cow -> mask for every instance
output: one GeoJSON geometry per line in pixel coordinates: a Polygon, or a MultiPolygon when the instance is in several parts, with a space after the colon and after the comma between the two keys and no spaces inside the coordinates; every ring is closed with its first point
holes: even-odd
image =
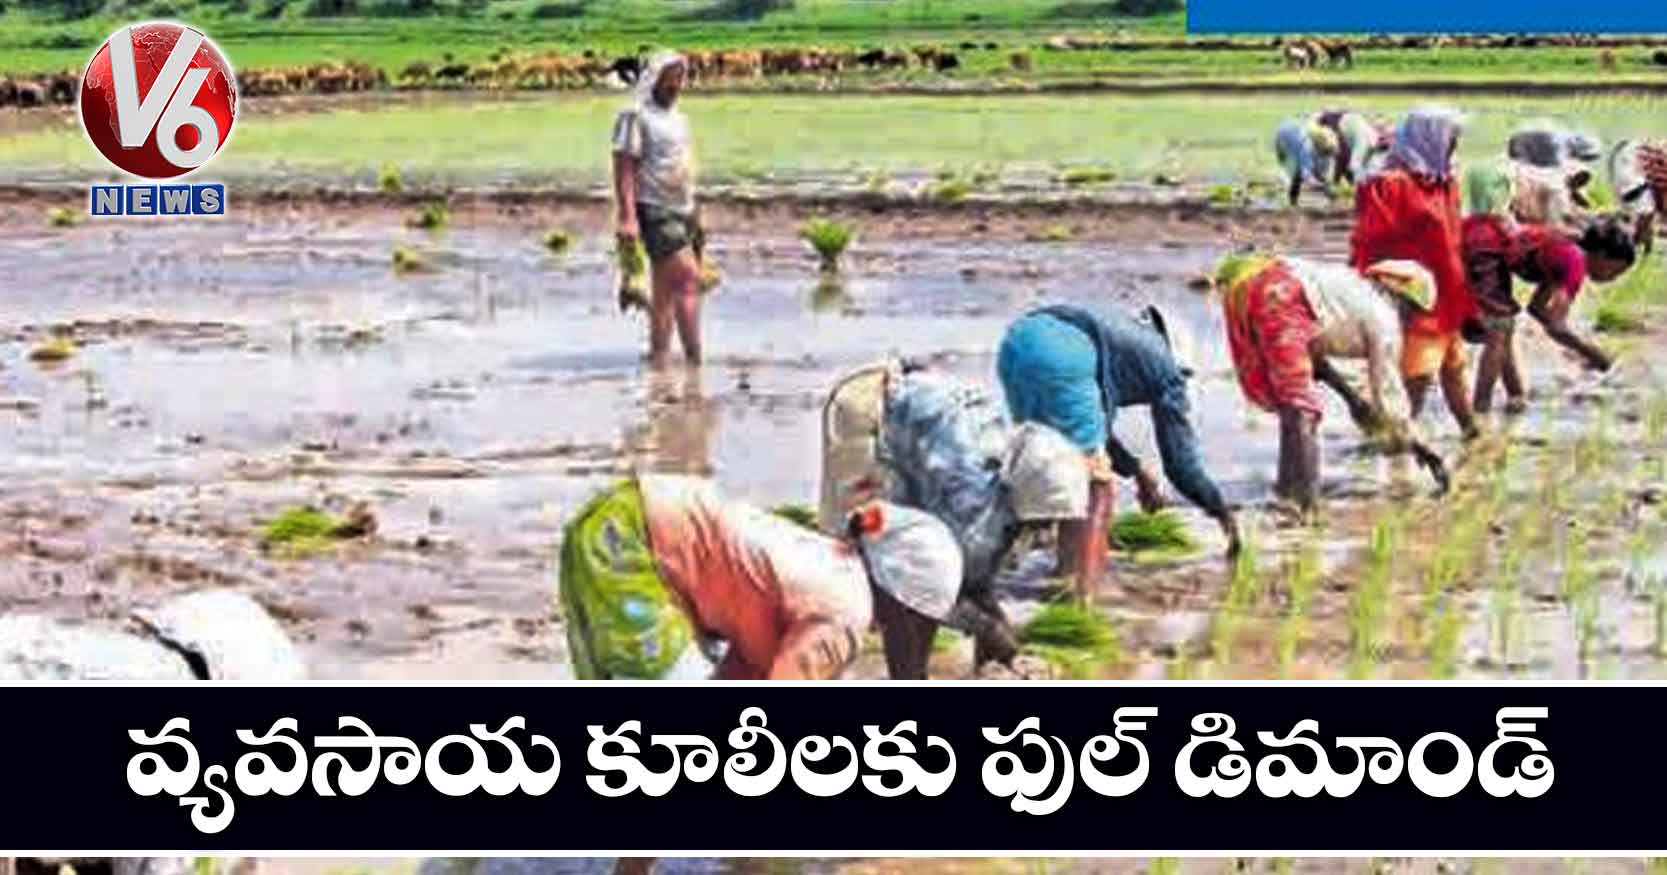
{"type": "Polygon", "coordinates": [[[1028,53],[1022,52],[1015,52],[1010,55],[1009,60],[1010,65],[1013,70],[1021,72],[1030,72],[1033,68],[1032,57],[1028,53]]]}
{"type": "Polygon", "coordinates": [[[0,78],[0,108],[18,105],[18,86],[16,81],[10,78],[0,78]]]}
{"type": "Polygon", "coordinates": [[[1324,49],[1329,62],[1334,66],[1344,66],[1352,69],[1354,59],[1352,46],[1347,41],[1335,41],[1324,44],[1324,49]]]}
{"type": "Polygon", "coordinates": [[[17,106],[24,108],[40,107],[46,105],[47,100],[46,89],[42,83],[29,80],[21,80],[16,83],[17,91],[17,106]]]}
{"type": "Polygon", "coordinates": [[[934,56],[933,61],[933,67],[937,72],[942,73],[961,66],[959,58],[955,53],[943,52],[934,56]]]}
{"type": "Polygon", "coordinates": [[[79,89],[79,76],[71,73],[61,73],[49,77],[46,83],[47,95],[51,102],[59,104],[69,104],[74,103],[79,89]]]}
{"type": "Polygon", "coordinates": [[[643,72],[643,64],[640,57],[632,56],[616,58],[610,65],[605,68],[605,72],[614,74],[623,82],[627,84],[634,84],[643,72]]]}
{"type": "Polygon", "coordinates": [[[448,83],[456,86],[462,84],[470,77],[471,69],[469,64],[457,62],[446,62],[434,72],[434,84],[448,83]]]}
{"type": "Polygon", "coordinates": [[[1313,64],[1313,59],[1307,47],[1299,43],[1292,43],[1284,46],[1281,53],[1281,57],[1286,66],[1293,69],[1300,69],[1309,67],[1313,64]]]}
{"type": "Polygon", "coordinates": [[[1661,49],[1654,52],[1652,56],[1653,63],[1658,66],[1662,66],[1667,67],[1667,49],[1661,49]]]}
{"type": "Polygon", "coordinates": [[[1598,55],[1598,63],[1601,70],[1608,71],[1614,71],[1617,67],[1617,60],[1614,51],[1609,49],[1602,49],[1598,55]]]}

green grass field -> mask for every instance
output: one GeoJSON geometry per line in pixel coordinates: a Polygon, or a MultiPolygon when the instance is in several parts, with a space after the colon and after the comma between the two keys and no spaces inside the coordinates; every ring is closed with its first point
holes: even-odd
{"type": "Polygon", "coordinates": [[[1617,49],[1615,70],[1602,69],[1597,50],[1562,48],[1508,49],[1364,49],[1355,69],[1286,73],[1272,49],[1196,51],[1168,48],[1058,52],[1039,49],[1050,35],[1082,34],[1171,41],[1185,34],[1184,12],[1135,17],[1116,13],[1122,3],[1073,0],[740,0],[124,0],[79,17],[67,14],[61,5],[82,0],[34,0],[0,14],[0,73],[26,73],[78,67],[111,30],[127,22],[155,17],[177,18],[201,26],[229,53],[235,66],[249,68],[336,60],[369,62],[395,73],[414,60],[436,61],[444,51],[468,63],[497,53],[576,52],[588,47],[612,54],[651,44],[685,47],[820,45],[829,47],[904,46],[927,41],[954,46],[973,41],[981,48],[962,52],[963,67],[947,75],[952,79],[975,81],[1020,77],[1009,69],[1009,55],[1018,49],[1032,52],[1035,69],[1021,78],[1043,81],[1079,76],[1241,81],[1249,77],[1317,82],[1424,80],[1602,80],[1618,76],[1667,80],[1667,68],[1652,63],[1652,49],[1617,49]],[[753,7],[783,5],[753,17],[753,7]]]}
{"type": "MultiPolygon", "coordinates": [[[[1119,180],[1148,181],[1160,172],[1199,186],[1277,180],[1270,139],[1278,120],[1337,102],[1321,95],[1209,96],[1038,95],[961,97],[732,95],[692,97],[685,103],[695,126],[703,180],[761,181],[813,177],[857,185],[875,175],[954,175],[986,187],[1039,175],[1054,180],[1072,166],[1111,170],[1119,180]]],[[[505,102],[468,102],[449,99],[377,110],[264,116],[256,103],[215,165],[216,175],[273,186],[294,175],[333,184],[374,187],[382,164],[395,164],[408,185],[597,185],[606,181],[606,136],[619,96],[566,95],[505,102]]],[[[1508,131],[1527,118],[1550,117],[1586,128],[1608,140],[1661,129],[1664,99],[1623,96],[1466,99],[1459,104],[1471,115],[1471,128],[1461,150],[1466,161],[1501,155],[1508,131]]],[[[51,129],[0,139],[0,172],[12,180],[101,177],[108,171],[77,128],[65,123],[51,129]]],[[[1364,110],[1392,115],[1412,105],[1407,98],[1372,96],[1345,101],[1364,110]]]]}

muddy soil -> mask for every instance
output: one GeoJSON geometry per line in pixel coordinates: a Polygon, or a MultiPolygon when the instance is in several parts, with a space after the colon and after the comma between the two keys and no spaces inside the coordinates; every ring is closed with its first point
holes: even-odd
{"type": "MultiPolygon", "coordinates": [[[[996,340],[1011,317],[1041,300],[1100,306],[1160,303],[1193,339],[1195,408],[1209,466],[1246,517],[1267,568],[1313,537],[1264,512],[1277,449],[1272,419],[1246,409],[1232,379],[1216,305],[1194,282],[1228,240],[1277,236],[1295,251],[1338,256],[1343,230],[1328,219],[1280,218],[1233,226],[1162,211],[1052,215],[1007,211],[868,215],[839,285],[821,283],[790,206],[730,206],[712,216],[724,284],[708,299],[706,368],[649,374],[640,362],[643,320],[615,312],[604,211],[598,204],[462,205],[442,234],[407,229],[404,211],[371,205],[261,204],[216,221],[100,223],[46,230],[36,199],[10,200],[0,210],[0,270],[10,294],[0,320],[0,608],[110,621],[174,593],[205,586],[236,586],[270,606],[302,644],[319,678],[534,679],[565,677],[565,643],[552,605],[560,525],[589,494],[632,468],[713,475],[733,494],[765,505],[813,501],[818,489],[818,408],[836,375],[892,351],[926,357],[953,373],[990,381],[996,340]],[[301,555],[261,548],[260,523],[296,504],[342,509],[365,502],[378,520],[376,535],[301,555]],[[552,226],[581,234],[572,251],[552,256],[539,242],[552,226]],[[396,273],[389,261],[396,245],[421,252],[427,271],[396,273]],[[67,361],[37,361],[34,353],[61,335],[76,343],[67,361]],[[1036,242],[1036,229],[1066,221],[1079,230],[1065,243],[1036,242]]],[[[1428,482],[1404,461],[1369,454],[1339,405],[1325,418],[1327,525],[1317,538],[1322,578],[1294,637],[1276,581],[1235,587],[1214,526],[1184,508],[1201,547],[1163,563],[1119,556],[1099,598],[1119,627],[1123,657],[1086,670],[1093,676],[1343,676],[1350,672],[1350,598],[1368,529],[1386,506],[1412,511],[1415,525],[1442,527],[1446,506],[1427,499],[1428,482]]],[[[1640,430],[1647,372],[1636,355],[1600,382],[1581,375],[1528,330],[1537,412],[1511,426],[1540,442],[1524,452],[1565,455],[1592,418],[1592,398],[1617,397],[1640,430]]],[[[1465,608],[1459,674],[1579,677],[1593,664],[1590,648],[1574,649],[1565,602],[1523,597],[1532,637],[1524,654],[1494,661],[1484,609],[1465,608]]],[[[1619,590],[1603,609],[1623,676],[1656,674],[1650,604],[1619,590]]],[[[1431,652],[1415,622],[1405,647],[1394,623],[1373,655],[1374,674],[1427,677],[1431,652]]],[[[1023,618],[1047,595],[1048,556],[1029,554],[1007,581],[1011,609],[1023,618]]],[[[966,677],[971,648],[959,644],[938,654],[937,673],[966,677]]],[[[1119,433],[1150,454],[1149,424],[1136,413],[1119,418],[1119,433]]],[[[1459,455],[1450,424],[1430,411],[1427,424],[1446,453],[1459,455]]],[[[1031,660],[1026,672],[1055,676],[1059,665],[1031,660]]],[[[877,654],[867,654],[858,673],[880,676],[877,654]]]]}

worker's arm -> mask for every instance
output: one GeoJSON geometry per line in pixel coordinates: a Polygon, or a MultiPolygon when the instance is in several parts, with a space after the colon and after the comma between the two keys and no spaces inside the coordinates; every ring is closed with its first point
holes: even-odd
{"type": "Polygon", "coordinates": [[[641,155],[641,132],[639,122],[634,112],[627,111],[620,113],[616,119],[612,138],[613,180],[616,203],[617,233],[619,237],[634,240],[640,235],[635,211],[637,163],[641,155]]]}
{"type": "Polygon", "coordinates": [[[1181,494],[1225,526],[1231,513],[1220,490],[1203,466],[1196,434],[1192,427],[1184,388],[1178,385],[1170,388],[1162,397],[1155,399],[1151,405],[1155,437],[1163,460],[1165,475],[1181,494]]]}
{"type": "Polygon", "coordinates": [[[616,200],[617,235],[623,239],[635,240],[640,234],[635,211],[635,178],[636,158],[628,154],[615,152],[613,160],[614,185],[616,200]]]}

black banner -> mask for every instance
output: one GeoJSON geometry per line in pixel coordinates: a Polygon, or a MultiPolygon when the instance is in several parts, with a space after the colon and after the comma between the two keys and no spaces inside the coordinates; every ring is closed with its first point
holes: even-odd
{"type": "Polygon", "coordinates": [[[1396,684],[732,684],[705,683],[464,686],[19,684],[4,689],[0,768],[14,803],[0,828],[0,847],[18,850],[423,852],[786,853],[809,849],[904,853],[1057,852],[1640,852],[1662,835],[1654,807],[1626,801],[1664,784],[1667,762],[1639,742],[1656,721],[1662,685],[1396,684]]]}

